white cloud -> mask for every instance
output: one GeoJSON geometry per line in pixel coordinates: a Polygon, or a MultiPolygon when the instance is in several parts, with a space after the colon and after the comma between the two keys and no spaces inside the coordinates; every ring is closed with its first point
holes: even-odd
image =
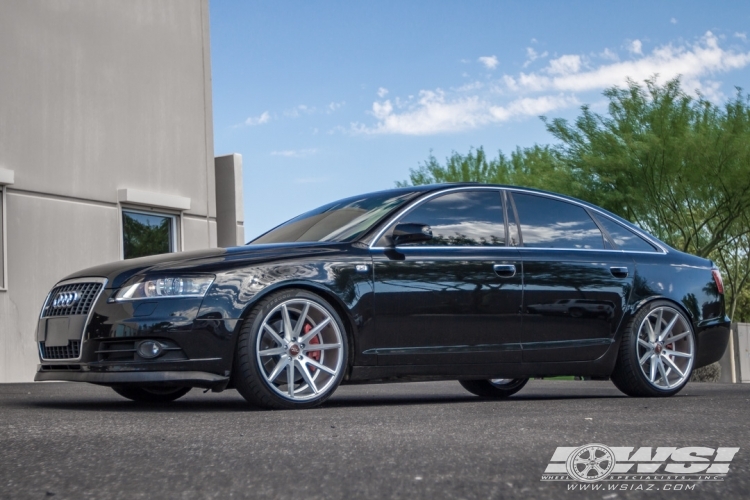
{"type": "Polygon", "coordinates": [[[563,95],[534,98],[521,98],[504,105],[496,105],[477,96],[459,98],[448,100],[444,91],[438,89],[434,91],[421,90],[418,101],[407,106],[402,112],[389,100],[374,103],[371,114],[377,119],[377,124],[371,128],[361,124],[352,124],[352,130],[359,133],[378,134],[427,135],[473,129],[489,124],[505,122],[517,117],[536,116],[559,108],[577,104],[575,98],[563,95]]]}
{"type": "Polygon", "coordinates": [[[678,22],[676,18],[672,17],[670,20],[670,23],[673,24],[677,24],[678,22]]]}
{"type": "Polygon", "coordinates": [[[478,61],[486,67],[486,68],[491,70],[496,68],[498,66],[499,62],[496,56],[492,55],[493,56],[483,56],[478,58],[478,61]]]}
{"type": "Polygon", "coordinates": [[[604,51],[599,54],[601,58],[610,60],[614,61],[618,61],[619,60],[619,56],[608,48],[605,48],[604,51]]]}
{"type": "Polygon", "coordinates": [[[657,75],[660,82],[681,76],[685,90],[697,90],[708,99],[717,100],[721,98],[721,84],[716,75],[750,65],[750,53],[731,48],[725,49],[719,45],[719,38],[708,32],[696,41],[662,45],[644,54],[642,45],[637,47],[641,53],[634,53],[628,60],[620,61],[616,53],[606,49],[601,54],[566,54],[552,60],[536,71],[505,74],[483,85],[472,83],[447,91],[439,89],[421,90],[416,98],[401,99],[397,97],[375,101],[369,113],[373,118],[373,123],[352,123],[348,130],[355,133],[421,135],[458,132],[544,114],[592,100],[591,95],[580,95],[587,92],[600,92],[608,87],[625,85],[630,80],[639,82],[657,75]]]}
{"type": "Polygon", "coordinates": [[[271,120],[271,116],[268,111],[264,111],[262,114],[256,117],[249,117],[245,120],[244,125],[251,126],[259,125],[267,123],[271,120]]]}
{"type": "Polygon", "coordinates": [[[336,111],[342,107],[346,104],[344,100],[339,102],[332,102],[327,106],[326,113],[330,114],[336,111]]]}
{"type": "Polygon", "coordinates": [[[548,73],[555,75],[565,75],[574,73],[578,73],[581,67],[581,57],[578,55],[565,55],[557,59],[550,60],[549,65],[547,69],[548,73]]]}
{"type": "MultiPolygon", "coordinates": [[[[650,54],[631,60],[606,64],[583,71],[571,73],[561,73],[550,77],[551,65],[539,72],[521,73],[517,76],[503,75],[503,81],[508,89],[527,92],[553,91],[558,92],[576,92],[605,89],[612,86],[625,84],[628,79],[642,81],[658,74],[660,79],[667,80],[680,76],[687,82],[714,74],[744,67],[750,64],[750,53],[722,49],[718,44],[718,38],[709,31],[700,40],[691,45],[674,46],[670,44],[655,48],[650,54]]],[[[555,69],[561,69],[558,65],[555,69]]]]}
{"type": "Polygon", "coordinates": [[[747,41],[747,34],[743,32],[735,32],[733,36],[743,41],[747,41]]]}
{"type": "Polygon", "coordinates": [[[379,87],[377,91],[377,93],[378,97],[382,98],[386,96],[389,92],[387,88],[381,87],[379,87]]]}
{"type": "Polygon", "coordinates": [[[540,58],[544,58],[548,56],[548,52],[546,51],[541,54],[537,53],[536,50],[531,47],[527,47],[526,50],[527,55],[527,59],[523,65],[524,68],[528,66],[536,60],[540,58]]]}
{"type": "Polygon", "coordinates": [[[634,54],[638,55],[642,55],[642,43],[641,41],[636,39],[631,42],[628,48],[629,51],[634,54]]]}
{"type": "Polygon", "coordinates": [[[290,158],[301,158],[313,155],[317,152],[317,149],[312,148],[310,149],[290,150],[272,151],[270,154],[273,156],[278,156],[290,158]]]}

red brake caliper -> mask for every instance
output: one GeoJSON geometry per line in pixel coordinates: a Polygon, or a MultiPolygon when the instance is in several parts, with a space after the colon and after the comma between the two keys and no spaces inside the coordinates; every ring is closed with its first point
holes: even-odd
{"type": "MultiPolygon", "coordinates": [[[[307,356],[317,362],[319,362],[321,357],[321,351],[312,351],[307,353],[307,356]]],[[[307,334],[311,331],[313,327],[310,323],[306,323],[303,328],[303,334],[307,334]]],[[[309,344],[320,344],[320,341],[317,335],[311,339],[310,338],[309,344]]],[[[312,373],[317,369],[310,365],[309,369],[312,373]]]]}

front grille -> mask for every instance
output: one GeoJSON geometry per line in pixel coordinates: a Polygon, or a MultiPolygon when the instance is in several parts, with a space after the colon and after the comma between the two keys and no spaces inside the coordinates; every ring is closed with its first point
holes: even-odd
{"type": "Polygon", "coordinates": [[[80,341],[76,340],[69,340],[68,345],[66,346],[53,346],[47,347],[43,341],[39,343],[43,359],[74,359],[79,357],[80,353],[80,341]]]}
{"type": "Polygon", "coordinates": [[[104,284],[95,282],[90,282],[86,283],[75,283],[58,286],[52,290],[42,313],[42,317],[68,316],[75,315],[87,315],[92,307],[95,300],[102,288],[104,284]],[[74,304],[68,307],[64,307],[54,308],[52,305],[56,296],[62,292],[77,292],[80,296],[79,300],[74,304]]]}

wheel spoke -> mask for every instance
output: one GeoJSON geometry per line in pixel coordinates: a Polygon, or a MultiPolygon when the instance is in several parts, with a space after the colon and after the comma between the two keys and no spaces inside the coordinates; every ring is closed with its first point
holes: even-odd
{"type": "Polygon", "coordinates": [[[649,350],[651,351],[646,352],[642,358],[640,358],[639,363],[640,365],[644,365],[647,360],[654,354],[652,350],[649,350]]]}
{"type": "Polygon", "coordinates": [[[664,338],[670,333],[671,333],[672,329],[680,317],[677,315],[675,315],[662,332],[659,337],[659,341],[663,341],[664,338]]]}
{"type": "Polygon", "coordinates": [[[644,340],[639,338],[638,341],[639,344],[643,347],[650,350],[652,349],[652,344],[644,340]]]}
{"type": "Polygon", "coordinates": [[[655,338],[659,338],[662,330],[663,312],[663,308],[659,308],[658,311],[658,316],[656,320],[656,327],[654,331],[655,337],[655,338]]]}
{"type": "Polygon", "coordinates": [[[662,379],[663,379],[665,386],[667,387],[670,385],[667,376],[666,371],[660,357],[657,357],[657,366],[662,379]]]}
{"type": "Polygon", "coordinates": [[[267,380],[272,383],[278,377],[281,372],[288,364],[288,358],[282,357],[276,365],[270,375],[268,375],[267,380]]]}
{"type": "Polygon", "coordinates": [[[303,337],[299,339],[299,342],[306,344],[308,340],[316,335],[326,326],[331,322],[331,318],[327,317],[326,319],[322,321],[318,324],[312,329],[303,337]]]}
{"type": "Polygon", "coordinates": [[[300,372],[303,378],[313,392],[313,393],[317,395],[318,391],[317,387],[314,382],[312,377],[304,363],[294,362],[300,368],[300,372]]]}
{"type": "Polygon", "coordinates": [[[653,354],[652,355],[650,359],[650,374],[649,378],[651,382],[655,384],[656,378],[657,369],[655,360],[656,356],[657,355],[653,354]]]}
{"type": "Polygon", "coordinates": [[[306,344],[302,350],[305,352],[325,350],[335,349],[336,348],[340,348],[341,344],[337,343],[335,344],[306,344]]]}
{"type": "Polygon", "coordinates": [[[663,353],[669,356],[683,357],[687,358],[691,358],[693,354],[689,353],[683,353],[683,352],[666,349],[664,349],[663,353]]]}
{"type": "Polygon", "coordinates": [[[290,317],[288,309],[286,304],[282,304],[282,313],[284,332],[284,338],[287,340],[291,340],[292,334],[292,330],[290,317]]]}
{"type": "Polygon", "coordinates": [[[681,378],[684,377],[684,374],[668,356],[662,355],[661,359],[662,358],[663,362],[665,362],[674,370],[679,374],[681,378]]]}
{"type": "Polygon", "coordinates": [[[294,329],[293,336],[299,338],[305,322],[310,306],[309,302],[306,302],[303,310],[298,319],[294,329]]]}
{"type": "Polygon", "coordinates": [[[644,326],[645,324],[647,330],[647,334],[651,343],[654,343],[656,340],[656,336],[654,331],[650,322],[647,317],[644,323],[644,326]]]}
{"type": "Polygon", "coordinates": [[[283,355],[286,351],[287,350],[283,347],[276,347],[278,348],[273,348],[264,350],[258,352],[259,356],[263,357],[270,356],[283,355]]]}
{"type": "Polygon", "coordinates": [[[294,397],[294,362],[289,362],[287,368],[287,377],[288,393],[290,397],[294,397]]]}
{"type": "Polygon", "coordinates": [[[676,335],[675,335],[664,340],[663,343],[666,345],[677,341],[689,335],[690,333],[691,332],[687,331],[676,335]]]}
{"type": "Polygon", "coordinates": [[[281,337],[271,326],[264,322],[263,327],[271,336],[274,340],[276,342],[280,345],[283,345],[284,343],[283,339],[281,337]]]}
{"type": "Polygon", "coordinates": [[[332,375],[336,374],[335,370],[329,368],[306,356],[303,359],[305,363],[311,365],[316,368],[332,375]]]}

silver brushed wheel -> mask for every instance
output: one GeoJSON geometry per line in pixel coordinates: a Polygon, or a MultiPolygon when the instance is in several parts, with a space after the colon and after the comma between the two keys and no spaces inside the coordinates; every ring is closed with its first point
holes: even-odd
{"type": "Polygon", "coordinates": [[[348,339],[344,324],[333,306],[319,295],[300,289],[285,289],[268,295],[255,306],[241,326],[235,356],[233,380],[238,391],[251,405],[271,409],[298,409],[314,407],[324,402],[336,389],[341,382],[348,366],[348,339]]]}
{"type": "Polygon", "coordinates": [[[658,397],[671,396],[679,392],[688,382],[695,364],[696,346],[694,333],[689,317],[676,305],[665,300],[658,300],[646,304],[640,308],[623,329],[617,360],[610,377],[613,383],[625,394],[638,397],[658,397]]]}
{"type": "Polygon", "coordinates": [[[278,395],[293,401],[307,401],[326,393],[336,381],[342,369],[343,353],[342,334],[337,322],[327,310],[316,302],[305,298],[293,298],[279,304],[267,314],[263,320],[257,339],[256,350],[257,362],[266,383],[278,395]]]}
{"type": "Polygon", "coordinates": [[[668,390],[684,385],[691,373],[695,352],[695,346],[691,327],[684,315],[672,307],[662,306],[653,309],[641,322],[638,332],[636,353],[641,371],[651,385],[660,390],[668,390]]]}

